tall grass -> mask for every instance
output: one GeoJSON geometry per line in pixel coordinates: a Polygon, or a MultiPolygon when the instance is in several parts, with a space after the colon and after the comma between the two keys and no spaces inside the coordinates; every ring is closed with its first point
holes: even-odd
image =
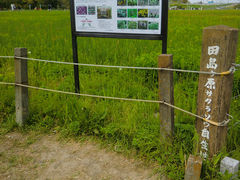
{"type": "MultiPolygon", "coordinates": [[[[195,152],[198,139],[194,128],[195,118],[189,116],[175,110],[175,136],[172,145],[161,140],[160,126],[158,116],[158,105],[147,103],[116,101],[61,95],[34,90],[30,90],[30,116],[26,128],[48,132],[56,130],[66,136],[94,135],[115,144],[123,149],[135,149],[138,156],[151,160],[156,159],[162,167],[161,171],[165,172],[171,179],[183,179],[185,156],[195,152]]],[[[71,36],[69,11],[17,11],[15,12],[0,12],[0,55],[13,55],[14,47],[27,47],[29,52],[29,57],[72,62],[71,36]]],[[[222,24],[240,29],[240,11],[227,10],[225,11],[170,11],[169,22],[169,29],[168,52],[174,55],[174,68],[199,70],[201,47],[202,31],[204,27],[222,24]]],[[[81,93],[121,97],[148,99],[157,100],[157,72],[153,71],[135,70],[109,69],[88,67],[79,67],[81,93]]],[[[157,67],[157,56],[161,53],[161,41],[156,41],[89,38],[78,38],[78,44],[79,62],[84,63],[157,67]]],[[[73,67],[69,65],[58,65],[35,62],[29,62],[29,84],[42,87],[68,91],[74,91],[73,67]]],[[[239,116],[240,98],[232,100],[231,110],[234,120],[229,124],[228,143],[225,149],[210,162],[205,162],[202,179],[221,178],[217,172],[219,159],[224,155],[228,154],[240,160],[240,141],[238,137],[240,130],[239,116]]],[[[195,113],[198,81],[198,76],[194,74],[180,73],[174,73],[175,105],[195,113]]],[[[5,133],[15,128],[14,115],[14,87],[0,86],[0,122],[1,126],[0,133],[5,133]]],[[[0,59],[0,81],[14,81],[14,67],[13,62],[0,59]]],[[[237,71],[234,80],[233,96],[239,95],[240,75],[237,71]]],[[[236,62],[240,63],[240,54],[238,53],[236,62]]]]}

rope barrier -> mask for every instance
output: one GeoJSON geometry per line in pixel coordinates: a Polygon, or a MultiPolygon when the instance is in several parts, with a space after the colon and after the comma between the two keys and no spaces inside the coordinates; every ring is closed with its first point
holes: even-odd
{"type": "Polygon", "coordinates": [[[5,59],[11,59],[15,57],[13,56],[0,56],[0,58],[5,59]]]}
{"type": "Polygon", "coordinates": [[[90,67],[94,67],[111,68],[126,69],[130,69],[147,70],[160,70],[176,72],[180,72],[195,73],[200,74],[215,75],[219,75],[223,76],[231,74],[235,72],[235,65],[232,66],[228,71],[219,73],[215,72],[196,71],[190,70],[174,69],[164,68],[146,67],[140,67],[122,66],[104,65],[89,64],[77,63],[65,62],[59,61],[55,61],[45,60],[33,58],[20,57],[12,56],[0,56],[0,58],[4,58],[9,59],[14,58],[18,59],[34,61],[51,63],[60,64],[70,65],[74,65],[90,67]]]}
{"type": "Polygon", "coordinates": [[[226,126],[229,122],[231,120],[225,120],[222,122],[215,122],[211,120],[207,120],[207,119],[195,114],[185,110],[173,105],[168,103],[164,101],[150,100],[137,99],[125,98],[114,97],[106,96],[92,95],[88,94],[84,94],[69,92],[57,90],[50,89],[37,87],[28,85],[20,84],[16,83],[0,82],[0,84],[4,85],[8,85],[24,87],[33,89],[46,91],[51,92],[59,93],[64,94],[73,95],[86,97],[99,98],[103,99],[120,100],[125,101],[140,102],[153,103],[164,104],[170,107],[178,110],[195,117],[207,122],[213,125],[218,126],[226,126]]]}
{"type": "Polygon", "coordinates": [[[233,63],[232,65],[236,67],[240,67],[240,64],[233,63]]]}
{"type": "Polygon", "coordinates": [[[17,84],[13,83],[5,82],[0,82],[0,84],[5,85],[10,85],[15,86],[17,84]]]}
{"type": "Polygon", "coordinates": [[[240,96],[240,95],[236,95],[238,96],[234,96],[233,99],[238,99],[240,96]]]}
{"type": "MultiPolygon", "coordinates": [[[[176,72],[181,72],[196,73],[200,74],[217,75],[225,76],[233,73],[236,71],[235,67],[240,67],[240,64],[237,64],[233,63],[231,68],[227,71],[219,73],[213,72],[197,71],[189,70],[173,69],[165,68],[145,67],[140,67],[120,66],[104,65],[88,64],[76,63],[57,61],[43,60],[41,59],[31,58],[12,56],[0,56],[0,58],[4,58],[9,59],[14,58],[18,59],[34,61],[52,63],[58,64],[73,65],[83,66],[92,67],[114,68],[123,69],[128,69],[149,70],[162,70],[176,72]]],[[[11,83],[0,82],[0,84],[10,85],[14,85],[24,87],[40,90],[65,94],[81,96],[99,98],[106,99],[119,100],[130,101],[141,102],[156,103],[160,103],[181,111],[195,117],[203,120],[213,125],[218,126],[226,126],[229,122],[231,120],[223,120],[225,121],[219,123],[217,122],[212,121],[192,113],[180,108],[163,101],[147,100],[137,99],[121,98],[115,97],[101,96],[95,95],[83,94],[68,92],[37,87],[26,85],[21,84],[11,83]]]]}

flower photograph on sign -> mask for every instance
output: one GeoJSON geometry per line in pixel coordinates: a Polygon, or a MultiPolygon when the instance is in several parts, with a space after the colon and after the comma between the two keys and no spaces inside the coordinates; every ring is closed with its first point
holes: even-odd
{"type": "Polygon", "coordinates": [[[95,6],[88,6],[88,15],[95,15],[96,11],[95,13],[96,9],[95,11],[95,6]]]}
{"type": "Polygon", "coordinates": [[[118,29],[127,29],[127,21],[123,20],[118,20],[117,23],[118,29]]]}
{"type": "Polygon", "coordinates": [[[128,5],[131,6],[137,6],[137,0],[128,0],[128,5]]]}
{"type": "Polygon", "coordinates": [[[128,29],[137,29],[138,25],[139,24],[135,21],[128,21],[128,29]]]}
{"type": "Polygon", "coordinates": [[[87,15],[87,6],[77,6],[76,9],[77,15],[87,15]]]}
{"type": "Polygon", "coordinates": [[[159,0],[149,0],[149,4],[150,6],[154,6],[159,5],[159,0]]]}
{"type": "Polygon", "coordinates": [[[117,5],[120,6],[126,6],[127,4],[127,0],[117,0],[117,5]]]}
{"type": "Polygon", "coordinates": [[[122,18],[128,17],[127,16],[127,9],[118,9],[117,12],[117,17],[122,18]]]}
{"type": "Polygon", "coordinates": [[[98,7],[97,8],[97,15],[98,19],[111,19],[112,17],[112,8],[110,7],[104,6],[100,6],[98,7]]]}
{"type": "Polygon", "coordinates": [[[148,25],[148,29],[153,30],[158,30],[159,28],[159,23],[157,22],[149,22],[148,25]]]}
{"type": "Polygon", "coordinates": [[[131,18],[137,18],[137,9],[128,9],[128,17],[131,18]]]}
{"type": "Polygon", "coordinates": [[[139,9],[138,12],[138,17],[141,18],[147,18],[148,16],[148,9],[139,9]]]}
{"type": "Polygon", "coordinates": [[[150,9],[149,12],[149,18],[159,18],[159,10],[157,9],[150,9]]]}
{"type": "Polygon", "coordinates": [[[148,0],[138,0],[138,5],[141,6],[147,6],[148,4],[148,0]]]}
{"type": "Polygon", "coordinates": [[[139,21],[138,24],[138,29],[147,29],[148,23],[147,21],[139,21]]]}

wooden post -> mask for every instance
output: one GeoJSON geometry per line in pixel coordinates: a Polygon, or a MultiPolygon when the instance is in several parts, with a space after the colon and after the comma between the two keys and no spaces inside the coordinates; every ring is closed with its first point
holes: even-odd
{"type": "MultiPolygon", "coordinates": [[[[164,101],[171,104],[174,104],[174,95],[173,76],[173,72],[169,71],[164,71],[160,70],[158,75],[159,79],[159,99],[160,101],[164,101]]],[[[174,124],[174,109],[170,107],[163,104],[160,104],[160,122],[161,128],[160,126],[161,134],[162,134],[164,138],[173,136],[174,124]]],[[[159,68],[172,68],[173,66],[173,56],[171,55],[167,55],[163,54],[159,56],[158,65],[159,68]]]]}
{"type": "Polygon", "coordinates": [[[185,175],[184,180],[200,180],[201,171],[202,167],[202,159],[198,156],[196,156],[190,155],[188,160],[187,165],[185,169],[185,175]]]}
{"type": "MultiPolygon", "coordinates": [[[[219,73],[228,71],[232,66],[235,61],[237,48],[238,33],[238,29],[231,28],[226,26],[211,26],[213,27],[208,27],[203,30],[203,37],[202,56],[200,66],[200,71],[217,72],[219,73]]],[[[202,74],[199,76],[198,95],[198,101],[197,114],[209,120],[216,122],[222,122],[228,119],[227,115],[229,111],[232,93],[233,81],[233,74],[221,76],[219,75],[206,75],[202,74]]],[[[196,119],[196,126],[198,133],[200,136],[200,153],[205,160],[209,156],[211,157],[219,151],[226,143],[227,127],[221,127],[210,124],[200,119],[196,119]]]]}
{"type": "MultiPolygon", "coordinates": [[[[15,90],[15,95],[16,115],[16,121],[20,127],[21,126],[22,126],[27,118],[28,116],[28,88],[24,87],[21,87],[16,85],[15,90]]],[[[27,60],[22,60],[18,58],[15,58],[15,83],[17,84],[21,84],[28,85],[28,77],[27,64],[27,60]]],[[[25,48],[15,48],[15,49],[14,53],[16,57],[27,57],[27,49],[25,48]]]]}

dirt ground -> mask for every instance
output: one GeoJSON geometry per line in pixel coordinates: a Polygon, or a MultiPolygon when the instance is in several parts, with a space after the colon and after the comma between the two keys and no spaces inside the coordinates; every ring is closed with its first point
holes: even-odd
{"type": "Polygon", "coordinates": [[[0,179],[37,179],[41,180],[50,179],[71,179],[94,180],[146,180],[159,179],[159,175],[153,174],[153,167],[146,167],[143,162],[128,158],[118,153],[100,147],[98,143],[91,141],[85,141],[81,142],[71,141],[65,142],[59,141],[56,135],[24,135],[14,132],[0,137],[0,179]]]}

